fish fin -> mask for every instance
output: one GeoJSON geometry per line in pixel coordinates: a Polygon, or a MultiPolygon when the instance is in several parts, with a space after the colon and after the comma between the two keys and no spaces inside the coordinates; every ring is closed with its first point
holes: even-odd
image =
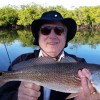
{"type": "Polygon", "coordinates": [[[13,71],[16,70],[14,71],[19,70],[26,67],[33,67],[35,65],[48,64],[53,63],[57,63],[53,58],[49,57],[40,57],[38,58],[33,58],[26,61],[23,61],[16,64],[12,66],[11,67],[11,68],[13,71]]]}
{"type": "Polygon", "coordinates": [[[78,93],[73,93],[69,95],[66,99],[67,100],[78,96],[80,94],[78,93]]]}
{"type": "Polygon", "coordinates": [[[90,78],[92,85],[95,89],[97,93],[100,93],[100,72],[98,70],[91,73],[93,74],[90,76],[90,78]]]}
{"type": "Polygon", "coordinates": [[[69,56],[65,56],[67,57],[62,58],[60,62],[67,63],[69,62],[70,64],[70,62],[73,63],[71,62],[76,63],[77,61],[75,59],[69,56]]]}

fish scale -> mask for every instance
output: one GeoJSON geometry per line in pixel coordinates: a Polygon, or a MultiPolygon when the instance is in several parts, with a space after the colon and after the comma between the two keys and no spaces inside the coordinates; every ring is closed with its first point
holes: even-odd
{"type": "MultiPolygon", "coordinates": [[[[47,88],[58,91],[68,93],[79,93],[81,90],[81,83],[79,78],[77,74],[78,74],[78,70],[85,68],[89,69],[90,73],[91,72],[93,76],[94,74],[95,73],[100,72],[100,65],[94,64],[85,63],[69,62],[68,64],[64,58],[60,61],[62,62],[57,62],[53,60],[50,58],[43,57],[41,58],[34,58],[30,60],[21,62],[13,66],[12,67],[12,71],[4,71],[6,72],[1,71],[0,74],[0,84],[3,83],[2,81],[6,81],[4,82],[10,81],[25,81],[32,82],[41,86],[47,87],[47,88]]],[[[99,75],[98,79],[99,78],[100,79],[100,74],[98,74],[92,79],[91,77],[91,82],[94,84],[93,87],[97,81],[96,79],[97,75],[99,75]]],[[[97,87],[96,85],[96,89],[100,88],[100,83],[97,87]]]]}

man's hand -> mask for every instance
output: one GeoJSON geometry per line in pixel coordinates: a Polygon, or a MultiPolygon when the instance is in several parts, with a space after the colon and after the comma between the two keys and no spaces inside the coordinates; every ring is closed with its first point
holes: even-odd
{"type": "Polygon", "coordinates": [[[82,90],[78,97],[77,97],[73,100],[100,100],[100,94],[97,94],[96,91],[92,85],[89,79],[90,79],[91,73],[86,69],[81,70],[83,71],[79,70],[78,72],[79,78],[80,76],[82,86],[82,90]]]}
{"type": "Polygon", "coordinates": [[[40,92],[39,89],[40,91],[40,86],[37,85],[32,83],[26,82],[21,82],[21,85],[19,86],[18,93],[18,100],[38,100],[38,97],[40,96],[40,92]]]}

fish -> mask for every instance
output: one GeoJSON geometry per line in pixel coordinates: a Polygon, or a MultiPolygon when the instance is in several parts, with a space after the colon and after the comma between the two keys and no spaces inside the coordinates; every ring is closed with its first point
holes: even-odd
{"type": "Polygon", "coordinates": [[[90,79],[93,86],[96,89],[97,93],[100,93],[100,65],[98,64],[86,63],[78,62],[71,58],[72,57],[68,57],[62,58],[59,62],[49,57],[42,57],[38,58],[34,58],[24,61],[20,62],[16,64],[11,67],[12,70],[10,71],[0,71],[0,86],[4,85],[4,83],[11,81],[22,81],[31,82],[41,86],[46,87],[53,90],[62,92],[66,93],[79,94],[82,88],[81,83],[81,81],[78,75],[78,71],[83,69],[84,68],[88,69],[91,73],[91,75],[90,79]]]}

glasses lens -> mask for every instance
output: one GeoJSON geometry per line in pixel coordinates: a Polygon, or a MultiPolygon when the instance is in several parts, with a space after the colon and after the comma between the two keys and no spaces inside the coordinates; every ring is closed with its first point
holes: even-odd
{"type": "Polygon", "coordinates": [[[58,26],[54,28],[54,30],[57,35],[62,35],[60,34],[64,33],[64,29],[65,28],[61,27],[58,26]]]}
{"type": "Polygon", "coordinates": [[[55,34],[58,35],[62,35],[60,34],[64,33],[64,28],[59,26],[53,27],[49,26],[45,26],[40,29],[41,33],[41,34],[45,35],[49,35],[52,29],[54,29],[55,34]]]}
{"type": "Polygon", "coordinates": [[[43,27],[41,29],[41,33],[44,35],[49,35],[51,31],[52,27],[48,26],[43,27]]]}

